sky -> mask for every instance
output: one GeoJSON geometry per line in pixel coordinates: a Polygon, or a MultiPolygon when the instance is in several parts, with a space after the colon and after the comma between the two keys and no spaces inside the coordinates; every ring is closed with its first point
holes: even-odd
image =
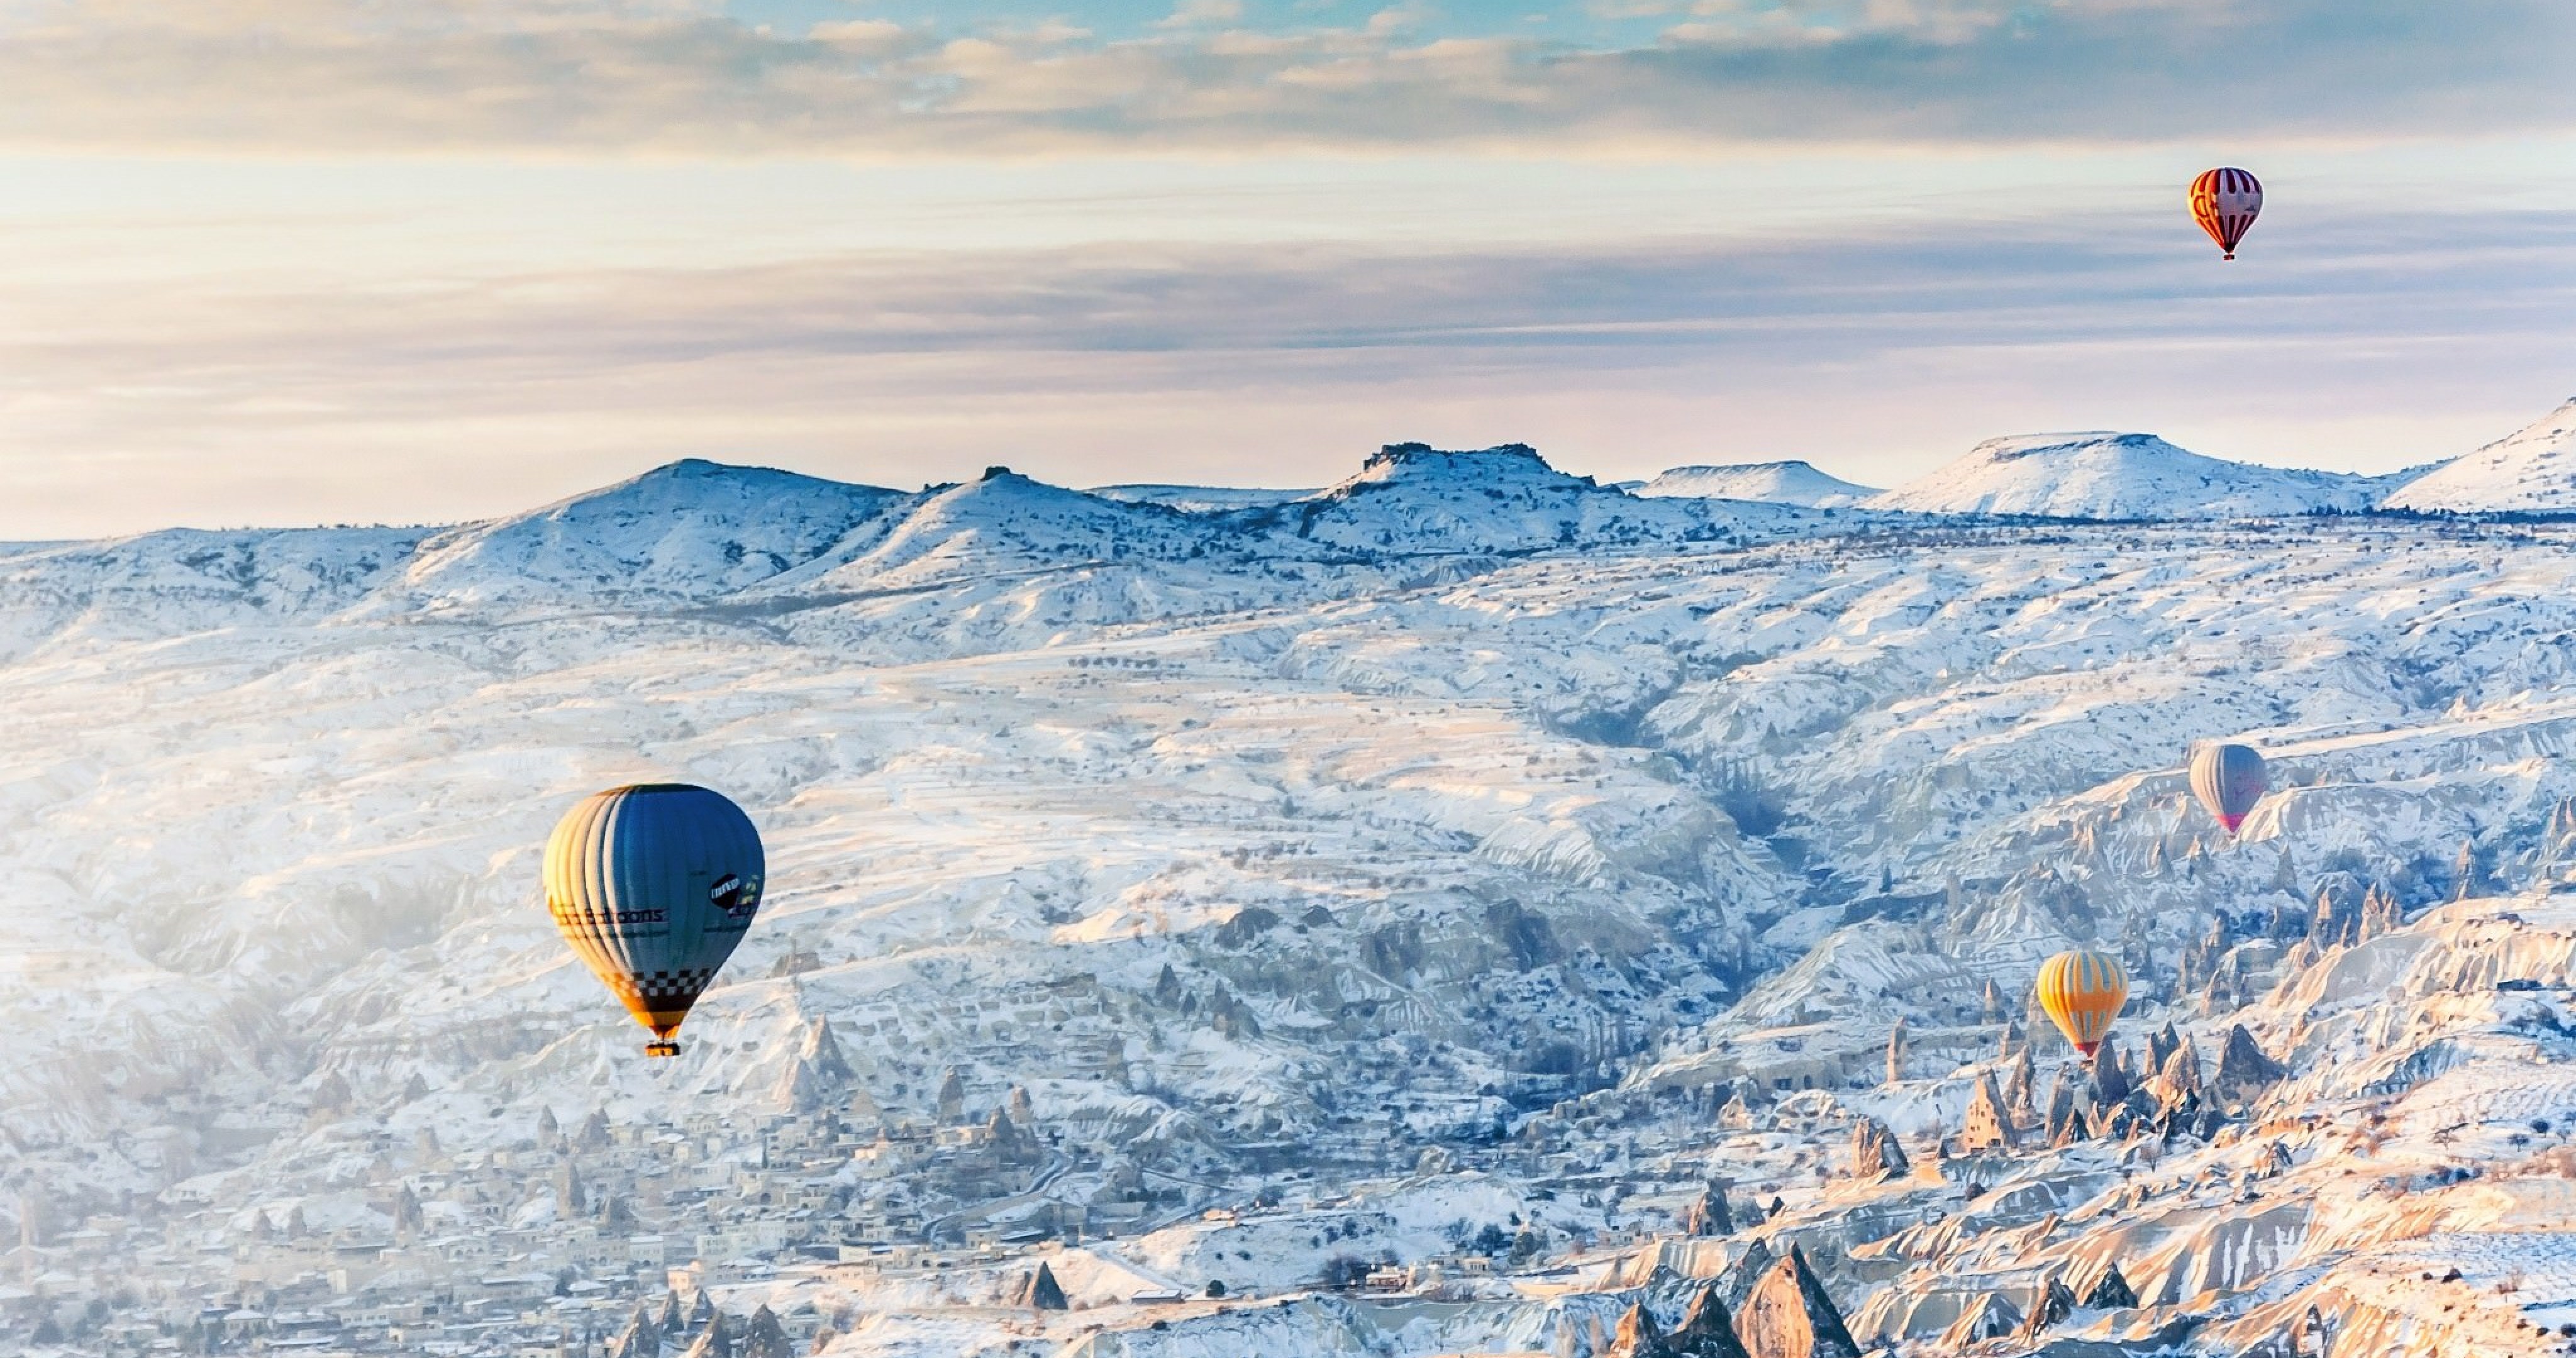
{"type": "Polygon", "coordinates": [[[1330,484],[1383,442],[1532,443],[1562,468],[1614,480],[1684,464],[1798,457],[1871,485],[1920,477],[1986,436],[2059,429],[2149,430],[2211,456],[2378,473],[2457,454],[2537,418],[2576,388],[2576,102],[2564,89],[2576,7],[2549,0],[1601,0],[1387,5],[1357,0],[516,0],[0,0],[0,539],[66,538],[188,526],[448,521],[513,512],[692,455],[910,488],[1005,465],[1061,483],[1330,484]],[[2267,206],[2235,263],[2222,263],[2183,208],[2188,179],[2218,163],[2261,174],[2267,206]]]}

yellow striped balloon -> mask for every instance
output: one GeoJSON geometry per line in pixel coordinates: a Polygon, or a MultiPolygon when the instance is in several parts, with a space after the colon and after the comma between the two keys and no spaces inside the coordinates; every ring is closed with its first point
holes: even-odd
{"type": "Polygon", "coordinates": [[[2039,969],[2036,990],[2040,1003],[2069,1041],[2089,1060],[2106,1037],[2126,1000],[2128,987],[2124,969],[2114,957],[2089,949],[2078,949],[2051,956],[2039,969]]]}

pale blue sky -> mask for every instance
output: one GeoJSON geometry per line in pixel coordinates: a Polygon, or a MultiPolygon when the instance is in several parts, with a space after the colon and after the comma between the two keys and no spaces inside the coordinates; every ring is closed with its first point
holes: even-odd
{"type": "Polygon", "coordinates": [[[0,0],[0,487],[0,537],[65,536],[188,524],[452,519],[522,507],[691,454],[908,486],[1003,462],[1061,481],[1330,482],[1381,441],[1534,442],[1563,466],[1613,479],[1683,462],[1797,456],[1881,485],[1919,474],[1984,436],[2046,428],[2143,428],[2214,455],[2379,471],[2465,450],[2576,393],[2576,113],[2551,65],[2576,37],[2576,6],[2473,0],[2437,7],[2393,0],[1610,0],[1591,6],[1280,4],[852,4],[837,0],[427,0],[397,9],[355,0],[0,0]],[[2223,161],[2262,173],[2272,197],[2239,262],[2222,266],[2181,207],[2190,174],[2223,161]]]}

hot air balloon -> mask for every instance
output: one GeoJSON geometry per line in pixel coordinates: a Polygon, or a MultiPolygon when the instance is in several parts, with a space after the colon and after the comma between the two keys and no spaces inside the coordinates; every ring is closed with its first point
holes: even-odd
{"type": "Polygon", "coordinates": [[[2195,179],[2190,190],[2190,207],[2197,222],[2222,249],[2224,259],[2233,260],[2235,248],[2258,216],[2262,202],[2262,186],[2251,173],[2234,167],[2207,170],[2195,179]]]}
{"type": "Polygon", "coordinates": [[[676,1056],[680,1050],[672,1035],[741,939],[759,908],[766,863],[757,832],[745,813],[721,794],[688,784],[638,784],[595,793],[574,806],[556,826],[547,845],[542,872],[549,910],[572,949],[656,1039],[644,1049],[649,1056],[676,1056]]]}
{"type": "Polygon", "coordinates": [[[2190,788],[2232,836],[2263,796],[2268,786],[2264,760],[2256,750],[2241,744],[2222,744],[2202,747],[2192,755],[2189,766],[2190,788]]]}
{"type": "Polygon", "coordinates": [[[2035,989],[2042,1006],[2060,1030],[2085,1058],[2092,1059],[2124,1004],[2127,993],[2125,971],[2114,957],[2087,948],[2056,954],[2041,965],[2035,989]]]}

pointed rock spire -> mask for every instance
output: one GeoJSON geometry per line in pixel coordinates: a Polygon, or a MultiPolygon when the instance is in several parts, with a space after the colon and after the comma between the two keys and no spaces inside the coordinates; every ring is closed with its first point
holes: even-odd
{"type": "Polygon", "coordinates": [[[607,1351],[607,1358],[660,1358],[664,1333],[646,1307],[640,1301],[628,1324],[611,1343],[607,1351]]]}
{"type": "Polygon", "coordinates": [[[2149,1035],[2148,1040],[2147,1069],[2151,1074],[2160,1071],[2176,1049],[2181,1045],[2181,1040],[2172,1023],[2168,1021],[2161,1030],[2149,1035]]]}
{"type": "Polygon", "coordinates": [[[2249,1100],[2286,1076],[2287,1069],[2264,1053],[2246,1028],[2240,1024],[2231,1028],[2222,1051],[2214,1083],[2215,1090],[2223,1096],[2240,1102],[2249,1100]]]}
{"type": "Polygon", "coordinates": [[[1736,1334],[1730,1312],[1714,1283],[1701,1287],[1686,1309],[1679,1325],[1666,1339],[1679,1358],[1750,1358],[1736,1334]]]}
{"type": "Polygon", "coordinates": [[[936,1094],[936,1116],[942,1126],[957,1126],[964,1118],[964,1085],[961,1071],[955,1067],[949,1067],[936,1094]]]}
{"type": "Polygon", "coordinates": [[[1725,1196],[1725,1184],[1721,1181],[1710,1185],[1684,1209],[1681,1225],[1685,1234],[1696,1237],[1713,1237],[1731,1234],[1734,1229],[1731,1210],[1725,1196]]]}
{"type": "Polygon", "coordinates": [[[1860,1358],[1860,1349],[1851,1336],[1843,1318],[1807,1262],[1802,1250],[1793,1245],[1788,1256],[1772,1266],[1745,1302],[1738,1319],[1737,1332],[1750,1358],[1860,1358]]]}
{"type": "Polygon", "coordinates": [[[793,1341],[776,1315],[766,1304],[761,1304],[747,1322],[739,1348],[740,1358],[798,1358],[793,1341]]]}
{"type": "Polygon", "coordinates": [[[1610,1343],[1602,1358],[1675,1358],[1674,1352],[1667,1344],[1643,1303],[1633,1303],[1619,1321],[1610,1343]]]}
{"type": "Polygon", "coordinates": [[[845,1082],[855,1077],[855,1072],[849,1063],[827,1016],[817,1016],[806,1025],[799,1051],[799,1059],[822,1076],[837,1082],[845,1082]]]}
{"type": "Polygon", "coordinates": [[[2119,1043],[2116,1038],[2105,1043],[2099,1050],[2092,1064],[2094,1103],[2106,1108],[2126,1100],[2132,1088],[2132,1081],[2119,1043]]]}
{"type": "Polygon", "coordinates": [[[736,1347],[725,1317],[721,1312],[713,1312],[704,1329],[686,1351],[684,1358],[737,1358],[736,1347]]]}
{"type": "Polygon", "coordinates": [[[1777,1257],[1764,1240],[1756,1239],[1749,1243],[1745,1251],[1720,1278],[1718,1283],[1723,1301],[1730,1313],[1740,1313],[1750,1296],[1777,1261],[1777,1257]]]}
{"type": "Polygon", "coordinates": [[[1851,1144],[1851,1172],[1854,1178],[1867,1182],[1901,1177],[1911,1173],[1911,1167],[1894,1133],[1879,1119],[1864,1116],[1854,1123],[1851,1144]]]}
{"type": "Polygon", "coordinates": [[[2025,1044],[2016,1055],[2003,1091],[2006,1109],[2017,1126],[2032,1124],[2040,1120],[2037,1098],[2035,1066],[2029,1049],[2025,1044]]]}
{"type": "Polygon", "coordinates": [[[1014,1305],[1024,1308],[1045,1311],[1062,1311],[1068,1309],[1068,1300],[1048,1264],[1042,1260],[1036,1270],[1018,1290],[1014,1298],[1014,1305]]]}
{"type": "Polygon", "coordinates": [[[1991,1072],[1981,1074],[1972,1090],[1959,1139],[1960,1148],[1964,1154],[1994,1149],[2009,1149],[2015,1144],[2014,1129],[2002,1096],[1996,1088],[1991,1072]]]}
{"type": "Polygon", "coordinates": [[[2104,1272],[2082,1299],[2087,1308],[2104,1309],[2119,1309],[2136,1307],[2139,1303],[2139,1299],[2117,1265],[2113,1263],[2107,1266],[2104,1272]]]}
{"type": "Polygon", "coordinates": [[[2024,1342],[2035,1342],[2049,1329],[2062,1322],[2076,1310],[2079,1304],[2075,1295],[2059,1275],[2052,1273],[2047,1280],[2040,1297],[2029,1312],[2019,1335],[2024,1342]]]}

